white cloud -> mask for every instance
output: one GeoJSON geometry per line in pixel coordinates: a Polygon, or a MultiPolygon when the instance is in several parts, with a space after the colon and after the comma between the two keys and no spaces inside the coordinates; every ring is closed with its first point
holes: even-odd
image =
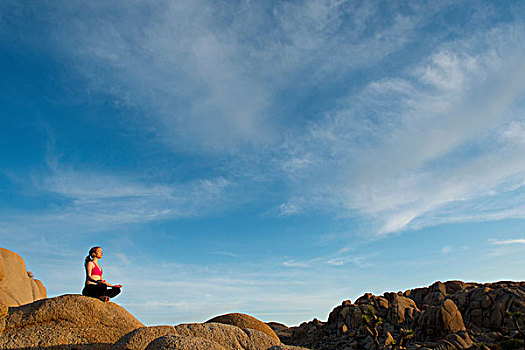
{"type": "Polygon", "coordinates": [[[501,240],[493,239],[489,239],[490,244],[499,245],[520,244],[525,244],[525,239],[511,239],[501,240]]]}
{"type": "Polygon", "coordinates": [[[525,143],[525,122],[517,121],[511,121],[505,130],[503,131],[502,136],[511,142],[521,144],[525,143]]]}
{"type": "Polygon", "coordinates": [[[125,265],[129,265],[130,264],[130,260],[125,254],[121,253],[117,253],[115,254],[121,261],[121,263],[125,265]]]}
{"type": "Polygon", "coordinates": [[[282,203],[279,207],[279,215],[292,215],[300,213],[301,209],[298,205],[291,203],[282,203]]]}
{"type": "Polygon", "coordinates": [[[240,255],[232,252],[226,251],[217,251],[213,253],[216,254],[230,257],[234,258],[238,258],[239,256],[240,255]]]}
{"type": "Polygon", "coordinates": [[[455,53],[447,51],[442,51],[432,56],[431,63],[418,69],[417,72],[423,82],[430,85],[439,90],[443,91],[462,94],[464,88],[465,80],[470,73],[477,69],[478,61],[475,57],[466,56],[464,57],[459,57],[455,53]]]}
{"type": "Polygon", "coordinates": [[[331,259],[326,262],[327,264],[337,266],[343,266],[344,264],[344,259],[340,258],[334,258],[336,259],[331,259]]]}
{"type": "Polygon", "coordinates": [[[443,254],[447,254],[451,252],[454,249],[451,246],[447,245],[448,246],[444,246],[441,250],[441,251],[443,254]]]}
{"type": "Polygon", "coordinates": [[[351,254],[349,249],[343,249],[331,254],[320,256],[302,261],[290,260],[285,261],[282,265],[286,267],[309,267],[316,268],[324,265],[335,266],[343,266],[351,264],[352,265],[359,268],[365,268],[373,266],[372,259],[378,254],[374,253],[363,255],[357,255],[351,254]]]}
{"type": "Polygon", "coordinates": [[[310,264],[306,262],[299,262],[292,260],[288,260],[284,262],[283,261],[282,266],[289,267],[297,267],[306,268],[310,266],[310,264]]]}

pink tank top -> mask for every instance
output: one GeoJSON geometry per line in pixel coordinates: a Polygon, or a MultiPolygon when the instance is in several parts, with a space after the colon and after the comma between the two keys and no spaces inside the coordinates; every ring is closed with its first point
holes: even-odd
{"type": "Polygon", "coordinates": [[[101,268],[94,263],[94,266],[91,272],[92,275],[95,275],[102,276],[102,272],[103,273],[101,268]]]}

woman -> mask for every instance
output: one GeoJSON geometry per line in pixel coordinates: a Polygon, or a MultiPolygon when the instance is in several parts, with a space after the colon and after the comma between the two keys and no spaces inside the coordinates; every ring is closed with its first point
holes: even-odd
{"type": "Polygon", "coordinates": [[[82,291],[82,295],[97,298],[105,302],[108,302],[110,298],[114,297],[120,293],[122,285],[111,285],[103,279],[103,273],[98,261],[102,258],[103,254],[101,247],[94,247],[89,250],[89,254],[85,259],[86,280],[84,289],[82,291]]]}

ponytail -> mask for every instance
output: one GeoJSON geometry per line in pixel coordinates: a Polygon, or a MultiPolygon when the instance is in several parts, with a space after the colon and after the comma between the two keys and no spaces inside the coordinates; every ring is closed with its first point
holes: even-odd
{"type": "Polygon", "coordinates": [[[84,264],[85,266],[89,263],[88,262],[92,261],[92,259],[90,255],[88,255],[85,259],[85,262],[84,264]]]}
{"type": "Polygon", "coordinates": [[[96,247],[92,247],[89,251],[89,255],[85,258],[85,264],[84,262],[85,267],[90,261],[93,261],[93,255],[96,251],[98,249],[102,247],[97,246],[96,247]]]}

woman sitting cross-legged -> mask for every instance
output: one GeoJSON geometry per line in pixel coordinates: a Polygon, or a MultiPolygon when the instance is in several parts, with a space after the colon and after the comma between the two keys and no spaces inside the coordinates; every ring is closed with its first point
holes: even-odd
{"type": "Polygon", "coordinates": [[[110,284],[103,279],[103,273],[98,261],[102,258],[103,254],[101,247],[94,247],[89,250],[89,254],[85,259],[86,280],[85,285],[82,291],[82,295],[97,298],[105,302],[108,302],[110,298],[114,297],[120,293],[122,285],[119,284],[115,285],[110,284]]]}

